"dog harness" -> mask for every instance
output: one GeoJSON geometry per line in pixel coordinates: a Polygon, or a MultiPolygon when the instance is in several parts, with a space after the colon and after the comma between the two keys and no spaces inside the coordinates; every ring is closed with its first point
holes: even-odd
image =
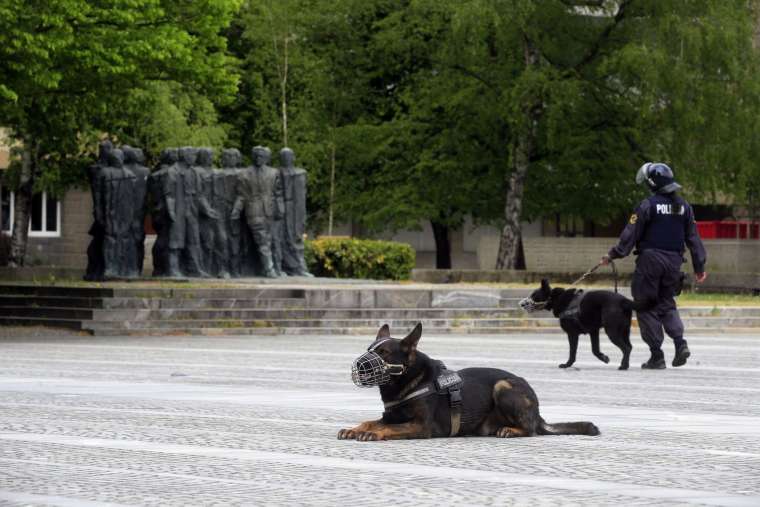
{"type": "Polygon", "coordinates": [[[583,290],[576,290],[572,299],[565,310],[559,314],[559,320],[571,320],[576,323],[579,328],[585,332],[585,328],[580,321],[579,314],[580,316],[580,305],[585,294],[583,290]]]}
{"type": "Polygon", "coordinates": [[[461,389],[463,385],[463,380],[459,374],[455,371],[446,369],[444,364],[444,368],[436,379],[432,382],[427,383],[400,399],[384,403],[384,407],[386,411],[414,400],[435,394],[440,395],[447,395],[449,404],[451,424],[450,437],[456,436],[459,432],[461,427],[462,411],[462,404],[461,389]]]}

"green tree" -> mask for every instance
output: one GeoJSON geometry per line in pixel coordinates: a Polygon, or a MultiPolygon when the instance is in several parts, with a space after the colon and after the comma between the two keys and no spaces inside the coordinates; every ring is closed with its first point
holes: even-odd
{"type": "Polygon", "coordinates": [[[209,98],[176,82],[156,81],[146,83],[144,87],[131,90],[126,94],[124,101],[113,105],[111,112],[115,121],[109,132],[123,143],[142,147],[150,159],[156,159],[161,149],[170,146],[207,146],[215,148],[219,152],[226,144],[230,127],[220,121],[216,106],[209,98]]]}
{"type": "MultiPolygon", "coordinates": [[[[297,154],[300,164],[309,171],[309,212],[311,223],[326,224],[330,230],[330,218],[334,213],[345,219],[348,215],[332,194],[356,196],[335,188],[336,162],[347,168],[352,162],[352,133],[342,127],[353,125],[366,115],[373,115],[365,99],[372,93],[364,86],[374,70],[362,49],[371,21],[365,12],[374,8],[373,4],[350,0],[338,0],[328,3],[317,0],[289,0],[278,2],[267,0],[250,0],[227,32],[231,51],[240,59],[241,90],[234,103],[222,109],[222,119],[232,126],[230,137],[247,154],[254,144],[268,145],[276,150],[287,143],[297,154]]],[[[350,177],[339,167],[338,185],[350,177]]]]}
{"type": "Polygon", "coordinates": [[[522,221],[559,213],[605,223],[629,209],[644,193],[633,185],[632,172],[645,160],[669,161],[694,194],[729,194],[746,201],[760,197],[755,131],[758,115],[757,53],[752,44],[757,2],[704,0],[388,0],[284,1],[253,0],[231,32],[235,52],[243,61],[243,92],[225,116],[242,145],[255,141],[279,145],[285,138],[283,112],[287,111],[287,139],[310,172],[310,210],[314,216],[329,208],[329,216],[352,221],[366,231],[413,227],[427,219],[434,229],[440,267],[450,266],[448,229],[461,226],[466,216],[503,227],[497,268],[519,268],[522,221]],[[284,40],[289,41],[287,83],[283,90],[284,40]]]}
{"type": "Polygon", "coordinates": [[[105,3],[76,0],[25,1],[9,0],[0,4],[0,115],[2,122],[21,143],[25,152],[15,170],[16,192],[15,219],[11,250],[11,265],[23,265],[32,192],[43,188],[55,193],[80,176],[82,147],[100,132],[108,132],[120,123],[114,114],[125,110],[116,106],[150,82],[172,81],[191,91],[222,101],[231,98],[236,90],[236,77],[230,70],[230,59],[226,51],[226,40],[220,33],[240,6],[240,0],[206,0],[190,2],[174,2],[166,0],[122,0],[105,3]]]}
{"type": "MultiPolygon", "coordinates": [[[[483,118],[491,118],[490,111],[496,110],[501,122],[479,122],[483,132],[504,125],[498,131],[507,156],[490,158],[502,167],[504,182],[502,232],[497,268],[518,268],[521,241],[520,220],[558,212],[603,221],[629,207],[642,194],[633,188],[631,173],[645,159],[661,159],[689,169],[678,174],[694,188],[731,190],[722,173],[736,171],[735,181],[756,163],[754,131],[757,114],[757,53],[752,47],[754,2],[621,0],[617,1],[573,0],[497,2],[476,0],[434,5],[449,11],[452,23],[433,56],[435,76],[425,76],[426,82],[443,86],[465,76],[454,93],[445,94],[451,101],[468,88],[488,97],[480,111],[483,118]],[[743,120],[740,128],[731,125],[732,112],[743,120]],[[732,143],[724,142],[733,134],[732,143]]],[[[409,5],[429,9],[431,2],[419,0],[409,5]]]]}

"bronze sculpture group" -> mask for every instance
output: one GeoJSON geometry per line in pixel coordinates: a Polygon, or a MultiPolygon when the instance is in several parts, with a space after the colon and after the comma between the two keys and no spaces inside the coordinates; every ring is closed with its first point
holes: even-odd
{"type": "Polygon", "coordinates": [[[88,169],[93,202],[94,222],[90,230],[92,239],[88,249],[88,265],[85,279],[94,280],[138,277],[143,272],[146,210],[150,210],[150,217],[157,236],[152,250],[153,276],[180,277],[310,276],[305,263],[303,241],[306,217],[306,171],[295,166],[295,154],[288,147],[280,151],[281,167],[270,167],[271,153],[267,147],[257,146],[252,149],[252,166],[242,168],[242,154],[236,149],[224,149],[221,155],[221,168],[212,167],[214,156],[212,148],[181,147],[161,151],[158,167],[152,172],[144,165],[145,159],[142,150],[128,146],[117,148],[108,140],[100,144],[98,161],[88,169]]]}

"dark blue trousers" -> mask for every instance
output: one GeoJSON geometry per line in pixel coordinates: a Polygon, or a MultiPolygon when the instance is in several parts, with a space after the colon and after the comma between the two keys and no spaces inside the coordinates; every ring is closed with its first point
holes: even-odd
{"type": "Polygon", "coordinates": [[[633,277],[631,289],[634,300],[645,300],[656,301],[656,305],[648,311],[637,312],[638,323],[643,340],[648,345],[653,356],[662,354],[661,349],[664,338],[663,331],[674,340],[674,344],[678,346],[683,339],[684,327],[676,306],[675,295],[680,279],[680,271],[683,260],[682,254],[676,252],[653,249],[648,249],[640,253],[636,260],[636,267],[633,277]]]}

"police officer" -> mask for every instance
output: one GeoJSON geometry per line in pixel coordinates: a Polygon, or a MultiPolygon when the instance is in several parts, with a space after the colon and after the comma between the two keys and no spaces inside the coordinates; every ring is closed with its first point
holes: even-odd
{"type": "Polygon", "coordinates": [[[636,312],[642,337],[650,348],[651,358],[641,366],[645,369],[665,369],[666,365],[661,347],[664,339],[663,330],[672,338],[676,349],[672,365],[676,367],[685,364],[690,354],[687,343],[683,338],[684,327],[679,315],[674,297],[678,291],[681,283],[680,265],[685,261],[683,256],[686,246],[690,250],[696,281],[700,283],[707,277],[705,270],[706,252],[697,231],[693,211],[690,205],[675,192],[682,187],[674,181],[673,171],[664,163],[652,162],[641,166],[636,176],[636,184],[645,184],[653,194],[639,204],[620,236],[618,244],[603,257],[600,263],[606,265],[610,260],[625,257],[636,247],[634,254],[638,255],[631,288],[634,299],[650,301],[653,306],[649,310],[636,312]]]}

